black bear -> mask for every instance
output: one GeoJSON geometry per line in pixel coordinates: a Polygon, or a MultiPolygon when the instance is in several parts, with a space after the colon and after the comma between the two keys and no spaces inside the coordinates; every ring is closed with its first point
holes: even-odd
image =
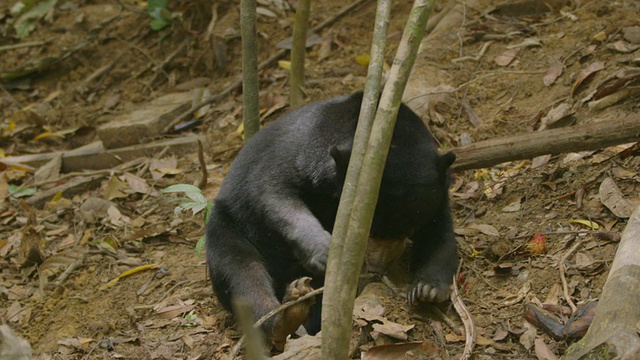
{"type": "MultiPolygon", "coordinates": [[[[213,288],[223,306],[231,310],[231,299],[235,297],[250,301],[256,320],[286,300],[296,298],[310,291],[312,286],[322,286],[332,231],[362,101],[362,93],[309,104],[289,112],[260,131],[244,146],[231,166],[216,198],[206,229],[206,256],[213,288]]],[[[422,120],[404,104],[400,108],[383,175],[379,197],[370,233],[371,238],[386,240],[411,239],[411,270],[414,279],[407,296],[410,304],[421,302],[441,302],[448,298],[452,281],[458,262],[448,197],[448,169],[455,159],[454,153],[439,154],[431,135],[422,120]]],[[[276,348],[281,349],[287,336],[297,329],[307,315],[307,308],[293,308],[268,320],[262,327],[276,348]]],[[[319,330],[319,302],[314,318],[305,324],[310,334],[319,330]]]]}

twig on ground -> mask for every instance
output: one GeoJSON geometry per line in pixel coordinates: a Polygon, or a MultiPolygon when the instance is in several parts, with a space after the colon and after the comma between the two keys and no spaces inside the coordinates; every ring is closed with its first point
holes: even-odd
{"type": "Polygon", "coordinates": [[[480,60],[483,57],[490,45],[494,43],[494,41],[486,41],[481,47],[477,55],[473,56],[465,56],[457,58],[451,60],[452,63],[455,63],[465,61],[472,61],[476,62],[480,60]]]}
{"type": "Polygon", "coordinates": [[[54,285],[59,286],[69,277],[71,273],[81,266],[84,260],[84,255],[83,255],[67,267],[53,283],[54,285]]]}
{"type": "Polygon", "coordinates": [[[48,41],[37,41],[21,43],[14,44],[8,45],[0,46],[0,51],[4,51],[18,49],[28,47],[42,46],[50,42],[50,40],[46,40],[48,41]]]}
{"type": "Polygon", "coordinates": [[[441,321],[439,322],[443,322],[457,335],[461,335],[462,333],[458,325],[450,318],[439,308],[436,306],[432,306],[432,310],[437,314],[441,321]]]}
{"type": "Polygon", "coordinates": [[[54,179],[47,180],[32,184],[31,186],[38,187],[48,184],[53,183],[57,183],[63,180],[74,177],[88,177],[96,175],[103,175],[107,176],[113,173],[117,173],[118,174],[123,173],[147,161],[147,158],[138,158],[119,165],[115,168],[99,170],[88,171],[78,172],[72,172],[64,174],[54,179]]]}
{"type": "Polygon", "coordinates": [[[204,39],[207,41],[210,41],[213,35],[213,32],[217,23],[218,17],[218,4],[219,3],[215,2],[212,5],[212,16],[207,28],[207,29],[204,35],[204,39]]]}
{"type": "Polygon", "coordinates": [[[401,294],[401,292],[399,288],[386,276],[384,276],[381,278],[381,282],[394,292],[396,294],[401,294]]]}
{"type": "Polygon", "coordinates": [[[565,276],[566,270],[565,262],[582,244],[582,240],[577,240],[573,247],[567,251],[563,257],[559,261],[559,266],[558,266],[562,283],[563,291],[563,295],[571,309],[573,314],[577,309],[576,305],[574,304],[568,291],[568,285],[566,279],[566,274],[565,276]]]}
{"type": "Polygon", "coordinates": [[[208,176],[206,165],[206,163],[204,159],[203,146],[202,142],[198,139],[198,158],[202,173],[202,177],[200,180],[198,188],[202,189],[206,186],[207,182],[208,176]]]}
{"type": "MultiPolygon", "coordinates": [[[[603,237],[606,232],[602,231],[588,230],[584,230],[566,231],[562,230],[556,231],[549,231],[537,233],[538,234],[547,236],[548,235],[561,235],[584,234],[593,234],[594,236],[603,237]]],[[[526,235],[521,235],[510,237],[509,236],[508,240],[514,240],[518,239],[529,238],[536,234],[524,234],[526,235]]]]}
{"type": "Polygon", "coordinates": [[[154,67],[154,74],[151,79],[147,84],[148,88],[153,88],[154,84],[160,73],[162,73],[167,79],[169,78],[168,74],[164,70],[166,66],[185,50],[190,41],[185,41],[173,51],[170,55],[165,58],[163,62],[158,65],[154,67]]]}
{"type": "Polygon", "coordinates": [[[170,288],[163,294],[158,299],[156,303],[158,303],[165,299],[173,290],[179,286],[181,286],[189,282],[189,280],[183,280],[185,281],[181,281],[175,284],[170,288]]]}
{"type": "Polygon", "coordinates": [[[82,85],[87,88],[92,82],[98,78],[103,76],[110,72],[115,66],[116,63],[121,59],[125,52],[126,51],[120,51],[114,59],[107,64],[97,69],[90,74],[87,78],[82,81],[82,85]]]}
{"type": "Polygon", "coordinates": [[[461,360],[465,360],[470,358],[476,343],[476,336],[475,327],[470,313],[459,294],[459,292],[456,281],[455,276],[454,277],[452,287],[451,300],[454,307],[464,325],[465,331],[465,345],[463,353],[460,358],[461,360]]]}
{"type": "MultiPolygon", "coordinates": [[[[293,306],[310,298],[320,294],[324,292],[324,287],[321,287],[310,292],[306,294],[295,300],[282,304],[269,312],[260,318],[253,326],[254,328],[258,328],[267,320],[273,316],[293,306]]],[[[232,351],[229,356],[229,360],[233,360],[240,350],[245,340],[245,336],[243,336],[234,347],[232,351]]]]}

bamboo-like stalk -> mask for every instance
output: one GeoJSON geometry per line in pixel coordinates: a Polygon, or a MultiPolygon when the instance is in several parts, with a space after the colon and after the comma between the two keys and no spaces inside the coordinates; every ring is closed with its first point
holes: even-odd
{"type": "Polygon", "coordinates": [[[248,141],[259,129],[259,97],[258,93],[259,89],[258,78],[257,51],[256,26],[256,0],[241,0],[241,19],[242,53],[242,80],[243,102],[243,121],[245,141],[248,141]]]}
{"type": "Polygon", "coordinates": [[[291,108],[297,108],[303,104],[304,72],[304,67],[306,47],[306,42],[308,29],[310,8],[310,0],[298,0],[293,34],[291,54],[290,83],[290,102],[291,108]]]}
{"type": "Polygon", "coordinates": [[[411,12],[392,67],[379,104],[368,141],[352,203],[351,209],[341,210],[350,214],[345,233],[344,228],[333,236],[344,235],[342,246],[337,238],[333,241],[328,262],[323,305],[329,307],[323,309],[323,332],[322,359],[344,359],[348,357],[353,307],[356,292],[358,277],[364,258],[365,250],[386,159],[403,93],[421,41],[425,31],[426,22],[433,6],[433,0],[416,0],[411,12]]]}

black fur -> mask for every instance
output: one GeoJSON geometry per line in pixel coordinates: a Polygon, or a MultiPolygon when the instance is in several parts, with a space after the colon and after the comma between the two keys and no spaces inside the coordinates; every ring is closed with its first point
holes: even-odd
{"type": "MultiPolygon", "coordinates": [[[[256,134],[240,152],[232,165],[216,199],[206,230],[206,254],[213,287],[222,304],[229,310],[231,297],[243,297],[251,302],[257,319],[278,305],[288,283],[302,276],[313,276],[316,286],[322,285],[331,235],[363,94],[358,94],[306,105],[286,114],[256,134]]],[[[430,134],[419,117],[403,104],[400,110],[383,176],[379,198],[370,235],[376,238],[400,239],[408,237],[413,241],[411,269],[415,278],[408,297],[414,300],[415,289],[436,288],[439,302],[446,296],[458,263],[448,200],[448,169],[455,159],[454,153],[439,155],[430,134]]],[[[269,332],[277,318],[265,323],[265,330],[269,332]]]]}

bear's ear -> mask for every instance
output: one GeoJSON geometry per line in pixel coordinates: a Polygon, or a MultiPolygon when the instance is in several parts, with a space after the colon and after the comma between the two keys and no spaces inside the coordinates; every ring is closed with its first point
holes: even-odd
{"type": "Polygon", "coordinates": [[[456,156],[454,152],[450,151],[440,156],[440,169],[441,171],[445,171],[453,164],[456,159],[456,156]]]}
{"type": "Polygon", "coordinates": [[[334,161],[336,168],[336,173],[340,179],[344,180],[348,166],[351,155],[352,149],[351,142],[332,146],[329,150],[329,152],[334,161]]]}

